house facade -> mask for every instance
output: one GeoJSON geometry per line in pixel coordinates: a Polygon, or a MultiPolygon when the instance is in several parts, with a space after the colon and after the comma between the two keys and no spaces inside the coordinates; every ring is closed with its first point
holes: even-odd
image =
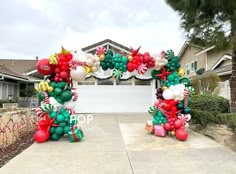
{"type": "Polygon", "coordinates": [[[178,55],[180,59],[180,63],[182,67],[185,67],[185,75],[190,78],[195,75],[196,75],[196,71],[201,69],[203,71],[207,73],[207,72],[211,72],[216,74],[220,77],[220,81],[219,85],[220,89],[220,95],[226,98],[230,99],[229,79],[232,73],[232,60],[231,49],[223,50],[225,51],[220,51],[214,46],[212,46],[208,48],[202,48],[196,45],[191,44],[187,42],[185,42],[180,51],[178,55]]]}

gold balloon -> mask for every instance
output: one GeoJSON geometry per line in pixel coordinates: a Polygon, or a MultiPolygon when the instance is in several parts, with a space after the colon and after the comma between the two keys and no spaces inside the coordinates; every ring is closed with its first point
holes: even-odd
{"type": "Polygon", "coordinates": [[[84,66],[85,70],[87,74],[91,72],[92,72],[92,67],[88,66],[84,66]]]}
{"type": "Polygon", "coordinates": [[[59,54],[67,55],[67,54],[71,52],[72,51],[66,50],[66,49],[62,47],[62,49],[60,53],[59,54]]]}
{"type": "Polygon", "coordinates": [[[53,54],[49,56],[49,62],[50,64],[54,64],[54,65],[58,63],[58,60],[59,58],[57,54],[53,54]]]}
{"type": "Polygon", "coordinates": [[[103,54],[99,56],[100,60],[103,61],[105,59],[105,55],[103,54]]]}
{"type": "Polygon", "coordinates": [[[175,136],[175,131],[171,131],[171,135],[175,136]]]}
{"type": "Polygon", "coordinates": [[[183,68],[179,68],[177,71],[178,75],[181,77],[183,77],[185,74],[185,70],[183,68]]]}
{"type": "Polygon", "coordinates": [[[132,55],[128,56],[128,60],[130,61],[134,58],[131,56],[132,55]]]}
{"type": "Polygon", "coordinates": [[[169,88],[167,86],[163,86],[162,89],[163,91],[169,88]]]}

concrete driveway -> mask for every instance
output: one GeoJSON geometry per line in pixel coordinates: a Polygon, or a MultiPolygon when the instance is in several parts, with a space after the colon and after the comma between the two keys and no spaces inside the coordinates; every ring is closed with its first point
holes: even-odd
{"type": "Polygon", "coordinates": [[[236,154],[233,152],[205,137],[191,131],[189,131],[189,137],[187,141],[182,142],[170,137],[163,138],[155,137],[147,133],[144,128],[146,120],[151,118],[146,114],[121,114],[113,113],[111,114],[94,114],[94,120],[88,124],[83,125],[83,128],[85,136],[82,142],[74,143],[70,143],[66,137],[58,142],[48,142],[41,144],[34,144],[12,160],[2,168],[0,170],[0,174],[54,174],[143,174],[209,174],[236,174],[236,154]]]}

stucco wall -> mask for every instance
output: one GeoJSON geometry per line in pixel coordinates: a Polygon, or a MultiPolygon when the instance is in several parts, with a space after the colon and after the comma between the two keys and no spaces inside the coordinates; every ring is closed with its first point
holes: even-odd
{"type": "Polygon", "coordinates": [[[185,69],[185,76],[189,77],[195,75],[195,72],[192,72],[191,69],[191,62],[195,61],[196,59],[197,61],[197,69],[204,68],[205,68],[206,62],[206,54],[202,54],[198,56],[195,56],[195,53],[199,52],[202,49],[192,46],[189,45],[185,52],[180,59],[180,61],[181,67],[185,69]],[[186,73],[186,65],[189,64],[190,64],[190,73],[188,76],[186,73]]]}

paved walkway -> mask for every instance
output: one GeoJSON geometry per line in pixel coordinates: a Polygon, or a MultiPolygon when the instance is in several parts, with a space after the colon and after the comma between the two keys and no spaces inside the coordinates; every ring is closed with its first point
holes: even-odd
{"type": "Polygon", "coordinates": [[[66,174],[236,174],[236,154],[224,147],[199,134],[190,131],[189,137],[186,142],[181,142],[169,137],[163,138],[155,137],[145,132],[144,127],[146,119],[151,118],[147,115],[143,114],[96,114],[93,122],[83,127],[85,137],[82,142],[76,143],[70,143],[66,137],[58,142],[48,142],[41,144],[34,144],[12,160],[2,168],[0,170],[0,174],[66,174]]]}

